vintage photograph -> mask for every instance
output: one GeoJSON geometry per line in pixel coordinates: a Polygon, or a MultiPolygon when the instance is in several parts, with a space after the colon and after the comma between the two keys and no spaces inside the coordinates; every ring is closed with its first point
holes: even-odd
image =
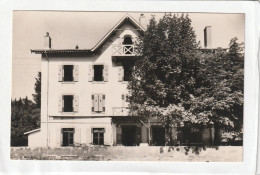
{"type": "Polygon", "coordinates": [[[31,11],[13,11],[12,72],[11,129],[10,158],[14,160],[70,160],[93,161],[162,161],[185,162],[243,162],[244,57],[245,14],[222,13],[128,12],[31,11]]]}

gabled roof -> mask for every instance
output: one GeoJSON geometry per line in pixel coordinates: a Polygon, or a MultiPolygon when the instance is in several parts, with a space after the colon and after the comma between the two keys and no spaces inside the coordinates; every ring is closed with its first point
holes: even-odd
{"type": "Polygon", "coordinates": [[[145,31],[145,29],[133,18],[128,14],[126,14],[111,30],[95,45],[97,46],[94,46],[91,50],[92,52],[93,50],[93,52],[103,44],[110,36],[113,32],[116,29],[127,20],[129,20],[131,23],[142,31],[145,31]]]}
{"type": "Polygon", "coordinates": [[[94,52],[110,37],[114,31],[118,28],[127,20],[130,22],[141,31],[145,31],[145,29],[132,17],[128,14],[126,14],[109,32],[91,49],[43,49],[31,50],[31,52],[36,54],[49,53],[85,53],[94,52]]]}

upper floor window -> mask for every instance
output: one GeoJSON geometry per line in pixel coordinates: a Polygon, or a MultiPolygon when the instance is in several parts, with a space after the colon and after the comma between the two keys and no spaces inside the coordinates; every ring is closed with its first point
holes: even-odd
{"type": "Polygon", "coordinates": [[[73,65],[64,65],[63,68],[64,73],[63,80],[64,81],[73,81],[74,80],[73,73],[73,65]]]}
{"type": "Polygon", "coordinates": [[[59,112],[78,112],[78,108],[79,104],[78,96],[74,95],[62,95],[61,97],[60,95],[59,104],[59,112]]]}
{"type": "Polygon", "coordinates": [[[63,104],[64,104],[63,108],[63,112],[73,112],[73,95],[64,95],[63,98],[63,104]]]}
{"type": "Polygon", "coordinates": [[[107,82],[108,80],[108,66],[106,65],[89,65],[89,74],[88,72],[89,76],[88,74],[89,77],[89,81],[97,81],[95,82],[103,81],[107,82]]]}
{"type": "Polygon", "coordinates": [[[104,77],[103,76],[103,70],[104,66],[102,65],[94,65],[94,81],[103,81],[104,77]]]}
{"type": "Polygon", "coordinates": [[[134,61],[124,61],[123,63],[122,61],[122,66],[119,66],[119,71],[118,75],[119,73],[118,77],[119,75],[119,81],[130,81],[132,74],[132,69],[134,65],[134,61]]]}
{"type": "Polygon", "coordinates": [[[68,82],[74,82],[78,81],[78,73],[79,75],[78,66],[76,65],[61,65],[59,66],[58,77],[59,81],[68,82]]]}
{"type": "Polygon", "coordinates": [[[105,95],[103,94],[93,94],[92,97],[92,112],[105,112],[105,95]]]}

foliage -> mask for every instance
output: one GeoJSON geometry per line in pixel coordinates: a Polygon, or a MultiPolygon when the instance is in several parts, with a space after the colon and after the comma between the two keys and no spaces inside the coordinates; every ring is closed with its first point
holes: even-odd
{"type": "Polygon", "coordinates": [[[32,94],[34,101],[36,104],[37,108],[41,108],[41,72],[38,72],[38,77],[34,79],[36,80],[34,87],[35,91],[35,94],[32,94]]]}
{"type": "Polygon", "coordinates": [[[11,100],[11,146],[26,146],[27,144],[27,135],[24,135],[24,133],[29,131],[40,127],[40,106],[41,94],[40,96],[41,90],[40,92],[41,86],[41,74],[39,71],[35,84],[35,92],[36,92],[33,96],[35,103],[27,98],[27,95],[25,99],[20,98],[17,102],[17,99],[11,100]]]}
{"type": "Polygon", "coordinates": [[[166,140],[168,145],[174,144],[171,138],[171,127],[178,125],[182,125],[186,123],[192,123],[192,127],[213,127],[223,129],[241,131],[243,122],[243,45],[236,42],[238,38],[233,38],[230,43],[228,51],[221,49],[205,53],[200,50],[193,28],[191,26],[191,19],[187,16],[176,17],[166,13],[165,16],[157,22],[153,16],[146,30],[140,39],[139,46],[139,57],[134,66],[131,80],[128,85],[129,93],[130,110],[132,114],[158,118],[165,127],[167,135],[170,139],[166,140]]]}

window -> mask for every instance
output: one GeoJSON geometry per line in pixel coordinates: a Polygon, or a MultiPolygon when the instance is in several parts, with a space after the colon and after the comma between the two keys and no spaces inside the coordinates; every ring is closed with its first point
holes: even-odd
{"type": "Polygon", "coordinates": [[[74,128],[62,128],[62,146],[73,146],[74,144],[74,128]]]}
{"type": "Polygon", "coordinates": [[[103,128],[94,128],[92,129],[93,135],[93,144],[96,145],[104,145],[104,135],[105,129],[103,128]]]}
{"type": "Polygon", "coordinates": [[[127,46],[124,46],[124,53],[127,54],[133,54],[133,48],[132,44],[133,44],[131,36],[128,36],[124,38],[123,44],[127,46]]]}
{"type": "Polygon", "coordinates": [[[132,74],[132,69],[134,65],[134,61],[124,61],[123,63],[122,61],[122,66],[119,66],[119,74],[118,72],[119,77],[119,81],[130,81],[132,74]]]}
{"type": "Polygon", "coordinates": [[[129,65],[125,65],[124,68],[124,81],[130,81],[132,73],[132,67],[129,65]]]}
{"type": "Polygon", "coordinates": [[[94,81],[103,81],[103,65],[94,65],[94,81]]]}
{"type": "Polygon", "coordinates": [[[102,81],[107,82],[108,80],[108,65],[89,65],[89,71],[88,75],[89,79],[90,82],[95,81],[100,82],[98,81],[102,81]]]}
{"type": "Polygon", "coordinates": [[[59,74],[58,72],[59,81],[64,82],[74,82],[78,81],[78,67],[77,65],[73,66],[75,65],[61,65],[63,66],[59,66],[59,74]]]}
{"type": "Polygon", "coordinates": [[[64,65],[63,70],[64,68],[64,72],[63,81],[73,81],[73,65],[64,65]]]}
{"type": "Polygon", "coordinates": [[[64,95],[63,98],[64,107],[63,108],[63,112],[73,112],[73,95],[64,95]]]}
{"type": "Polygon", "coordinates": [[[59,100],[58,106],[59,110],[59,112],[78,112],[79,108],[79,99],[77,95],[60,95],[59,100]]]}
{"type": "Polygon", "coordinates": [[[104,112],[105,110],[105,95],[103,94],[93,94],[92,97],[92,112],[104,112]]]}

